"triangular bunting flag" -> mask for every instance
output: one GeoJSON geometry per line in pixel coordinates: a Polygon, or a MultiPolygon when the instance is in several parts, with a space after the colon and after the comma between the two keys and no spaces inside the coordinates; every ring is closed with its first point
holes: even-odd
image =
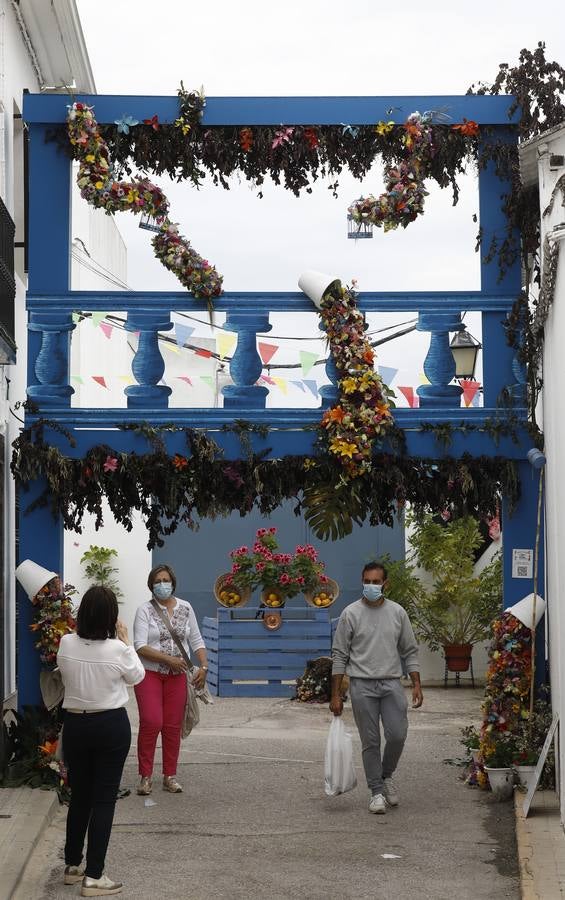
{"type": "Polygon", "coordinates": [[[73,312],[72,315],[72,320],[73,324],[77,325],[78,324],[83,320],[83,316],[82,313],[78,312],[73,312]]]}
{"type": "Polygon", "coordinates": [[[480,405],[480,401],[481,397],[480,395],[480,391],[478,391],[475,395],[472,402],[472,406],[475,407],[479,407],[480,405]]]}
{"type": "Polygon", "coordinates": [[[390,386],[392,382],[398,373],[399,370],[391,367],[382,366],[378,366],[378,372],[381,378],[386,385],[390,386]]]}
{"type": "Polygon", "coordinates": [[[311,370],[318,359],[318,354],[316,353],[305,351],[300,351],[299,356],[303,376],[307,376],[311,370]]]}
{"type": "Polygon", "coordinates": [[[122,381],[129,385],[130,384],[135,384],[136,382],[132,375],[128,374],[121,374],[123,375],[118,375],[118,378],[122,381]]]}
{"type": "Polygon", "coordinates": [[[188,384],[188,385],[192,386],[192,382],[190,378],[187,376],[177,376],[178,381],[179,380],[182,380],[188,384]]]}
{"type": "Polygon", "coordinates": [[[106,318],[107,312],[97,312],[91,312],[91,322],[94,327],[99,327],[102,321],[106,318]]]}
{"type": "Polygon", "coordinates": [[[81,376],[75,375],[71,375],[71,381],[72,381],[78,384],[83,384],[84,382],[83,378],[81,376]]]}
{"type": "Polygon", "coordinates": [[[398,389],[403,395],[407,401],[409,407],[414,407],[414,398],[415,396],[413,387],[407,386],[398,386],[398,389]]]}
{"type": "Polygon", "coordinates": [[[107,385],[104,377],[102,376],[91,376],[94,381],[101,386],[107,389],[107,385]]]}
{"type": "Polygon", "coordinates": [[[169,342],[162,342],[162,346],[164,345],[165,348],[171,352],[178,354],[180,353],[180,350],[178,346],[169,342]]]}
{"type": "Polygon", "coordinates": [[[214,380],[212,376],[200,376],[201,381],[208,385],[213,391],[214,388],[214,380]]]}
{"type": "Polygon", "coordinates": [[[212,354],[209,350],[202,348],[198,348],[194,350],[195,354],[201,356],[205,358],[211,358],[212,354]]]}
{"type": "Polygon", "coordinates": [[[110,339],[112,335],[113,330],[113,326],[107,323],[101,322],[100,324],[100,328],[108,340],[109,339],[110,339]]]}
{"type": "Polygon", "coordinates": [[[279,377],[274,377],[273,380],[278,388],[286,395],[288,394],[288,384],[287,380],[279,377]]]}
{"type": "Polygon", "coordinates": [[[189,337],[194,333],[195,329],[194,327],[183,325],[184,324],[175,323],[175,338],[178,346],[182,348],[186,342],[189,337]]]}
{"type": "Polygon", "coordinates": [[[274,379],[267,375],[262,375],[261,378],[264,382],[270,385],[275,385],[276,383],[274,379]]]}
{"type": "Polygon", "coordinates": [[[222,359],[231,353],[237,342],[237,335],[232,332],[226,332],[220,331],[216,336],[216,342],[217,352],[221,360],[222,359]]]}
{"type": "Polygon", "coordinates": [[[463,397],[466,408],[467,407],[471,406],[475,397],[478,393],[480,388],[480,383],[473,380],[465,380],[461,379],[460,384],[463,389],[463,397]]]}
{"type": "Polygon", "coordinates": [[[275,354],[279,348],[279,346],[262,342],[258,342],[258,350],[262,361],[264,365],[268,365],[268,364],[275,354]]]}
{"type": "Polygon", "coordinates": [[[303,382],[298,380],[294,380],[290,382],[297,387],[303,392],[305,392],[305,388],[303,382]]]}
{"type": "Polygon", "coordinates": [[[430,384],[429,380],[423,371],[419,373],[419,384],[423,385],[426,384],[430,384]]]}
{"type": "Polygon", "coordinates": [[[308,389],[315,397],[319,396],[318,386],[316,380],[308,380],[304,379],[304,384],[308,389]]]}

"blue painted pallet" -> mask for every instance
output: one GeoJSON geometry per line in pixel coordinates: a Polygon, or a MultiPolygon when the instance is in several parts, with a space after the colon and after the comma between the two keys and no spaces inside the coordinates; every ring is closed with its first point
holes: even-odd
{"type": "Polygon", "coordinates": [[[332,628],[328,610],[300,609],[281,610],[283,623],[279,631],[268,631],[261,620],[256,618],[257,609],[247,608],[243,610],[218,610],[217,618],[204,617],[202,631],[208,651],[209,665],[208,679],[210,690],[220,696],[241,697],[286,697],[295,695],[295,679],[302,674],[309,659],[330,655],[332,628]]]}

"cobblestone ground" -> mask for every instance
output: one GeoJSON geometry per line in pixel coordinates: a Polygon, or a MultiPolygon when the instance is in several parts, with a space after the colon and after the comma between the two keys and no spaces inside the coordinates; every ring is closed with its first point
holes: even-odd
{"type": "MultiPolygon", "coordinates": [[[[323,789],[323,754],[331,716],[327,708],[282,700],[219,700],[202,714],[201,724],[183,746],[178,774],[186,789],[180,796],[162,793],[159,778],[149,807],[135,793],[137,773],[134,747],[127,763],[122,786],[132,788],[132,795],[118,802],[106,870],[109,876],[124,881],[123,898],[173,900],[177,898],[247,900],[298,900],[389,900],[487,900],[520,897],[512,803],[496,804],[491,796],[465,786],[460,780],[460,769],[446,762],[460,756],[459,728],[479,718],[480,692],[464,688],[426,690],[424,708],[410,713],[411,730],[398,773],[402,805],[383,816],[369,815],[358,741],[349,708],[344,714],[354,733],[359,785],[354,791],[337,798],[326,798],[323,789]]],[[[61,900],[78,894],[78,889],[61,884],[65,811],[63,807],[38,844],[17,896],[17,900],[61,900]]],[[[135,704],[130,704],[132,723],[136,720],[135,704]]]]}

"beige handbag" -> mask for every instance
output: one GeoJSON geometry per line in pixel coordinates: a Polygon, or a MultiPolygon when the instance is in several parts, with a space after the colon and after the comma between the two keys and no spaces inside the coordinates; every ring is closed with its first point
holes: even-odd
{"type": "Polygon", "coordinates": [[[187,737],[200,721],[200,714],[197,699],[206,704],[212,704],[213,700],[206,685],[202,688],[196,689],[193,684],[192,679],[195,668],[187,654],[185,649],[174,630],[171,627],[169,618],[162,611],[159,607],[156,601],[152,599],[151,604],[167,628],[188,667],[187,676],[187,696],[182,726],[181,735],[183,739],[187,737]]]}

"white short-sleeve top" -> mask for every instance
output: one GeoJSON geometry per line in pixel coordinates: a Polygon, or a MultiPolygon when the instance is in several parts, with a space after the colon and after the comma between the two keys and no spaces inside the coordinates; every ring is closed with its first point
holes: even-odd
{"type": "Polygon", "coordinates": [[[145,671],[139,657],[133,647],[127,646],[119,639],[93,640],[82,638],[75,633],[64,635],[61,639],[57,656],[57,662],[65,688],[63,707],[91,710],[105,710],[119,708],[126,705],[128,698],[127,685],[139,684],[145,676],[145,671]]]}
{"type": "MultiPolygon", "coordinates": [[[[171,656],[180,657],[180,652],[166,626],[159,618],[150,601],[138,607],[135,617],[133,631],[135,649],[139,650],[144,645],[171,656]]],[[[175,598],[175,605],[170,616],[170,623],[188,655],[192,652],[205,647],[193,608],[190,603],[179,598],[175,598]]],[[[142,658],[142,662],[146,670],[156,671],[166,675],[171,671],[166,664],[142,658]]],[[[168,615],[166,607],[161,607],[164,615],[168,615]]]]}

